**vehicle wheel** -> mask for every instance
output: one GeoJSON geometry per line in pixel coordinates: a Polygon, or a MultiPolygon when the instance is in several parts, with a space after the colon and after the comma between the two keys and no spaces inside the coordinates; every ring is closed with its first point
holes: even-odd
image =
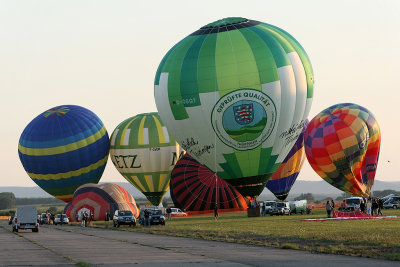
{"type": "Polygon", "coordinates": [[[395,209],[399,208],[395,205],[392,207],[395,209]]]}
{"type": "Polygon", "coordinates": [[[301,212],[301,215],[304,215],[304,210],[301,210],[300,214],[301,212]]]}
{"type": "Polygon", "coordinates": [[[165,222],[160,223],[164,226],[165,226],[165,222]]]}

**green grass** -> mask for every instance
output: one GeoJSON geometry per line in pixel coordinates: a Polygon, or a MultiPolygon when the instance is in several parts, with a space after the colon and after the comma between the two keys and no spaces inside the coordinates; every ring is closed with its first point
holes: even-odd
{"type": "MultiPolygon", "coordinates": [[[[281,248],[304,250],[316,252],[348,255],[393,260],[400,260],[400,219],[364,220],[342,221],[299,221],[304,218],[326,218],[326,213],[321,210],[309,215],[275,216],[258,217],[248,218],[245,213],[222,213],[216,222],[212,215],[185,217],[187,218],[175,218],[164,226],[153,226],[149,228],[138,226],[134,228],[122,227],[116,230],[130,231],[195,238],[200,239],[240,243],[281,248]]],[[[94,222],[93,227],[112,228],[111,222],[94,222]]],[[[384,215],[400,215],[400,211],[394,210],[384,210],[384,215]]]]}

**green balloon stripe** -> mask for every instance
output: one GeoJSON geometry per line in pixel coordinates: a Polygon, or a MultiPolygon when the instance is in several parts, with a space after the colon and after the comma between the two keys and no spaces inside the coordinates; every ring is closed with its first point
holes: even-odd
{"type": "Polygon", "coordinates": [[[307,84],[307,98],[312,98],[313,96],[314,77],[313,70],[311,64],[311,62],[307,54],[304,49],[296,39],[287,32],[273,25],[268,25],[268,27],[272,28],[279,33],[292,45],[299,56],[301,60],[306,74],[307,84]]]}
{"type": "Polygon", "coordinates": [[[278,69],[279,68],[285,66],[291,65],[291,63],[284,50],[280,43],[264,28],[263,29],[260,25],[256,25],[258,26],[247,28],[257,34],[265,43],[266,45],[272,53],[275,63],[278,69]]]}
{"type": "Polygon", "coordinates": [[[215,60],[215,49],[217,38],[217,34],[209,34],[211,35],[206,35],[207,37],[203,43],[200,52],[197,64],[198,72],[198,83],[199,93],[205,93],[218,91],[218,86],[216,69],[215,60]]]}
{"type": "Polygon", "coordinates": [[[190,101],[184,101],[184,106],[187,107],[199,106],[201,104],[200,101],[198,85],[197,81],[198,77],[197,64],[199,55],[202,45],[204,41],[207,36],[206,35],[202,35],[197,38],[192,45],[188,50],[184,58],[182,65],[180,85],[180,92],[183,98],[190,101]]]}
{"type": "Polygon", "coordinates": [[[186,54],[188,50],[192,45],[198,38],[198,36],[189,36],[181,41],[179,47],[172,52],[170,56],[167,60],[165,64],[165,69],[167,69],[169,73],[173,72],[175,74],[168,77],[168,85],[169,91],[168,91],[170,106],[173,114],[176,119],[180,120],[188,118],[188,115],[185,108],[184,103],[184,96],[181,95],[181,90],[180,85],[182,64],[186,54]]]}
{"type": "Polygon", "coordinates": [[[129,118],[118,125],[111,136],[112,139],[116,138],[114,143],[111,141],[110,149],[121,149],[133,147],[138,148],[147,148],[162,147],[175,146],[176,142],[174,138],[161,128],[159,127],[165,127],[162,122],[157,112],[152,113],[148,113],[129,118]],[[128,130],[130,131],[124,131],[125,127],[128,130]],[[115,133],[118,128],[118,134],[115,133]],[[158,129],[156,130],[148,130],[150,129],[158,129]],[[124,141],[128,138],[127,142],[124,141]],[[116,137],[113,136],[116,134],[116,137]]]}
{"type": "Polygon", "coordinates": [[[240,31],[246,39],[253,52],[255,60],[257,65],[260,78],[260,83],[263,84],[273,82],[279,80],[279,76],[277,66],[274,60],[272,52],[262,39],[256,33],[246,28],[240,29],[240,31]]]}
{"type": "Polygon", "coordinates": [[[221,97],[222,96],[241,88],[250,88],[258,90],[261,90],[260,80],[256,63],[251,49],[248,43],[242,34],[238,31],[227,31],[218,34],[216,46],[216,66],[219,92],[221,97]]]}

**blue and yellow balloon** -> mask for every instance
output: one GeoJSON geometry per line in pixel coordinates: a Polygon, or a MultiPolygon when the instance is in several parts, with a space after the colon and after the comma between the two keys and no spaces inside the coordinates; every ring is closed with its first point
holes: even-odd
{"type": "Polygon", "coordinates": [[[108,134],[101,120],[91,111],[85,108],[74,105],[65,105],[52,108],[40,114],[27,125],[20,137],[18,148],[19,156],[22,164],[29,177],[39,186],[44,190],[55,197],[68,203],[72,198],[74,191],[80,186],[87,183],[98,183],[103,173],[107,162],[109,150],[109,139],[108,134]]]}

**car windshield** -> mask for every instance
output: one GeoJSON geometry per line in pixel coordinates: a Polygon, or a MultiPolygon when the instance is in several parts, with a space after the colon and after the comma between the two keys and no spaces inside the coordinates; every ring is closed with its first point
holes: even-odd
{"type": "Polygon", "coordinates": [[[272,206],[276,203],[274,202],[267,202],[266,201],[265,206],[272,206]]]}
{"type": "Polygon", "coordinates": [[[162,211],[160,210],[151,210],[151,214],[154,215],[162,215],[162,211]]]}
{"type": "Polygon", "coordinates": [[[361,199],[346,199],[346,202],[349,206],[349,204],[352,205],[359,205],[361,201],[359,200],[361,199]]]}
{"type": "Polygon", "coordinates": [[[118,215],[121,216],[132,216],[132,212],[128,210],[126,211],[119,211],[118,215]]]}
{"type": "Polygon", "coordinates": [[[277,203],[277,206],[280,207],[285,207],[285,203],[277,203]]]}

